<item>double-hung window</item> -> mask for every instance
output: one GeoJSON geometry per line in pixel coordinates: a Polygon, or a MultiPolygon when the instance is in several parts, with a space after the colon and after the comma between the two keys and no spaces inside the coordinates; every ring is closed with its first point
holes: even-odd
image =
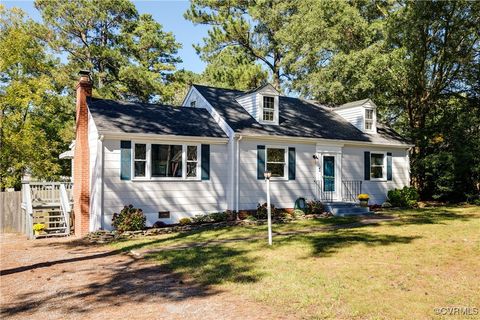
{"type": "Polygon", "coordinates": [[[145,144],[135,144],[134,153],[133,158],[134,156],[134,176],[137,177],[146,177],[147,157],[147,145],[145,144]]]}
{"type": "Polygon", "coordinates": [[[371,153],[370,170],[370,175],[372,180],[377,179],[385,179],[386,177],[385,153],[371,153]]]}
{"type": "Polygon", "coordinates": [[[133,166],[134,178],[154,179],[198,179],[200,171],[199,165],[200,149],[198,145],[176,144],[162,144],[134,143],[133,166]]]}
{"type": "Polygon", "coordinates": [[[374,110],[372,109],[365,109],[365,131],[371,131],[373,130],[374,116],[374,110]]]}
{"type": "Polygon", "coordinates": [[[187,146],[187,150],[186,165],[187,166],[186,175],[187,178],[193,178],[197,177],[198,159],[198,147],[196,146],[187,146]]]}
{"type": "Polygon", "coordinates": [[[275,118],[275,102],[274,97],[268,96],[263,96],[263,121],[266,121],[273,122],[275,118]]]}
{"type": "Polygon", "coordinates": [[[266,170],[271,172],[273,178],[286,178],[287,169],[286,156],[287,148],[281,147],[266,147],[266,170]]]}

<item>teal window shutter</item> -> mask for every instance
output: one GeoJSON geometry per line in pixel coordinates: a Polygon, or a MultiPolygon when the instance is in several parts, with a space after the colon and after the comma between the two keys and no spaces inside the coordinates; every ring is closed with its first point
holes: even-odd
{"type": "Polygon", "coordinates": [[[209,180],[210,178],[210,145],[206,144],[202,144],[201,147],[201,179],[204,180],[209,180]]]}
{"type": "Polygon", "coordinates": [[[369,151],[365,151],[364,154],[364,180],[370,180],[370,153],[369,151]]]}
{"type": "Polygon", "coordinates": [[[258,145],[257,148],[257,179],[264,179],[265,165],[265,156],[266,158],[265,146],[263,145],[258,145]]]}
{"type": "Polygon", "coordinates": [[[296,176],[296,153],[295,148],[291,147],[289,147],[288,150],[288,179],[291,180],[295,180],[296,176]]]}
{"type": "Polygon", "coordinates": [[[387,180],[390,181],[393,179],[392,170],[392,154],[393,153],[389,152],[387,154],[387,180]]]}
{"type": "Polygon", "coordinates": [[[130,180],[131,178],[131,141],[120,141],[121,155],[121,169],[120,176],[121,180],[130,180]]]}

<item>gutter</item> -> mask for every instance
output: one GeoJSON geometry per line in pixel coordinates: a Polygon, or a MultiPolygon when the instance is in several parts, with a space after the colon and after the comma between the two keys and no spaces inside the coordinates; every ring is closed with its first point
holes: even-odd
{"type": "Polygon", "coordinates": [[[193,136],[170,135],[158,134],[153,134],[131,133],[111,133],[103,131],[98,132],[106,139],[128,139],[164,141],[177,141],[186,142],[184,141],[193,142],[207,142],[210,144],[227,144],[230,138],[226,137],[215,137],[193,136]]]}
{"type": "Polygon", "coordinates": [[[323,143],[327,145],[341,146],[348,145],[369,146],[388,147],[395,148],[399,148],[403,149],[415,147],[415,145],[411,144],[395,144],[381,143],[377,143],[366,141],[344,140],[339,140],[319,138],[301,137],[284,136],[268,135],[242,135],[247,139],[272,140],[281,140],[291,142],[318,143],[323,143]]]}

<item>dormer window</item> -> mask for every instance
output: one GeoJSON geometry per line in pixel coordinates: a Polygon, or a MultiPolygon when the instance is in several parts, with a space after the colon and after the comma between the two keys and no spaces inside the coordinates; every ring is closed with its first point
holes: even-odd
{"type": "Polygon", "coordinates": [[[365,109],[365,127],[364,125],[365,131],[373,131],[374,115],[374,110],[372,109],[365,109]]]}
{"type": "Polygon", "coordinates": [[[274,97],[268,96],[263,96],[263,121],[273,122],[274,121],[275,109],[275,102],[274,97]]]}

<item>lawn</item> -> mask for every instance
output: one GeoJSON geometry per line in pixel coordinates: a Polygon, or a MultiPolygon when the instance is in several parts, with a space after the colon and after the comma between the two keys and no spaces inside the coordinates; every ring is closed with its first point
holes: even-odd
{"type": "Polygon", "coordinates": [[[335,218],[315,220],[305,220],[282,225],[274,225],[274,230],[290,234],[274,236],[274,245],[270,248],[266,243],[266,226],[236,227],[137,239],[111,244],[116,248],[146,252],[146,257],[172,271],[203,286],[228,291],[271,306],[283,314],[302,318],[325,319],[442,319],[433,310],[437,307],[480,307],[480,206],[430,208],[398,211],[391,210],[384,213],[398,218],[373,225],[350,227],[356,220],[352,218],[335,218]],[[175,246],[209,242],[206,246],[174,248],[175,246]],[[314,231],[307,233],[292,234],[292,231],[304,231],[310,229],[314,231]]]}

